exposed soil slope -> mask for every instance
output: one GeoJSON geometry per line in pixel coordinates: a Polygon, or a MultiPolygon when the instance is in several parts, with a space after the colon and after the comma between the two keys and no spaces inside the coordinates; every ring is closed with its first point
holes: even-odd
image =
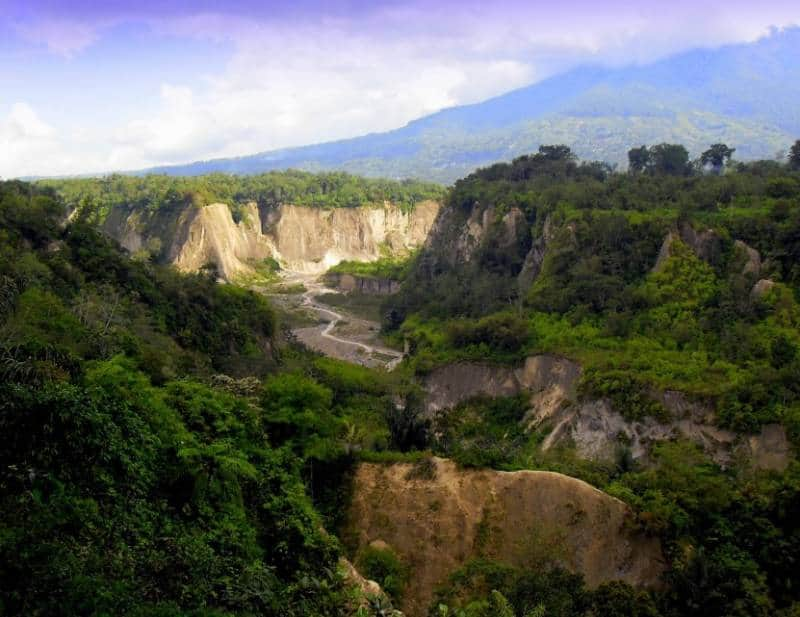
{"type": "Polygon", "coordinates": [[[355,552],[377,541],[387,543],[410,568],[410,577],[402,608],[410,617],[425,615],[436,589],[455,570],[472,558],[480,556],[521,567],[534,568],[556,563],[583,574],[588,584],[594,586],[610,580],[621,580],[639,586],[657,586],[665,564],[659,541],[632,531],[628,523],[630,512],[625,504],[581,481],[557,473],[534,471],[503,472],[488,470],[463,470],[446,459],[433,458],[431,464],[360,465],[357,470],[346,539],[355,552]]]}
{"type": "Polygon", "coordinates": [[[580,365],[563,357],[547,354],[529,356],[523,365],[516,367],[464,362],[437,368],[428,375],[423,384],[426,391],[425,408],[429,417],[477,396],[496,397],[512,396],[522,393],[529,394],[529,410],[525,420],[529,429],[548,432],[541,446],[544,451],[562,444],[572,445],[581,457],[597,460],[613,460],[621,445],[625,444],[634,460],[646,460],[653,444],[678,438],[687,439],[699,445],[719,464],[727,466],[737,459],[749,461],[755,468],[784,470],[794,455],[784,428],[776,424],[765,425],[759,434],[743,435],[716,426],[713,409],[676,391],[652,392],[652,396],[664,409],[668,417],[660,420],[651,417],[629,421],[606,399],[580,399],[577,389],[582,370],[580,365]]]}
{"type": "Polygon", "coordinates": [[[373,261],[385,254],[402,255],[423,244],[439,210],[438,202],[423,201],[408,212],[390,203],[369,207],[325,209],[290,205],[262,208],[251,202],[240,209],[240,221],[235,221],[228,205],[217,203],[198,208],[190,205],[178,212],[148,215],[139,211],[113,211],[104,225],[104,229],[132,253],[155,245],[158,256],[185,271],[195,271],[210,263],[216,264],[221,276],[227,280],[253,272],[252,264],[270,256],[277,259],[286,270],[310,274],[320,274],[341,261],[373,261]]]}

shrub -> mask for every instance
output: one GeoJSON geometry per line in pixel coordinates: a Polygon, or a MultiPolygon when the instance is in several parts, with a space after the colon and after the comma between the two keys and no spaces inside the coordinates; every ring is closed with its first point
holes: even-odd
{"type": "Polygon", "coordinates": [[[359,572],[368,579],[376,581],[396,604],[401,601],[406,583],[408,579],[408,568],[391,548],[385,547],[368,546],[362,550],[357,559],[357,564],[359,572]]]}

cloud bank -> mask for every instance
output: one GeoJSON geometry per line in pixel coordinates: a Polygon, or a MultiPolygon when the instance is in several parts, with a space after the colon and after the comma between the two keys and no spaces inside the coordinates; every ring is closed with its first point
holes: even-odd
{"type": "Polygon", "coordinates": [[[103,96],[87,97],[77,109],[57,109],[34,101],[33,86],[22,79],[0,98],[0,176],[63,174],[135,168],[241,154],[324,141],[391,129],[444,107],[479,101],[584,62],[612,64],[644,62],[690,47],[753,40],[767,33],[770,27],[800,23],[800,8],[793,2],[762,3],[756,8],[745,2],[677,3],[666,13],[661,2],[610,2],[564,1],[554,8],[553,3],[370,3],[360,2],[275,4],[232,2],[220,13],[218,3],[107,3],[100,10],[92,3],[5,2],[3,30],[12,34],[5,48],[0,47],[0,71],[8,62],[31,72],[33,84],[39,70],[46,88],[45,72],[86,62],[82,80],[88,90],[111,79],[121,94],[118,112],[103,96]],[[179,77],[159,75],[159,52],[165,58],[187,45],[221,45],[226,51],[219,68],[211,71],[202,57],[187,61],[179,77]],[[117,74],[94,72],[94,60],[126,67],[117,74]],[[144,47],[157,59],[138,66],[135,59],[144,47]]]}

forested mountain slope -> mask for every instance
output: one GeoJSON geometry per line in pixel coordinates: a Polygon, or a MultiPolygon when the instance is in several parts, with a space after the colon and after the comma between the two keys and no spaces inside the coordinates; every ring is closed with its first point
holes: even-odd
{"type": "MultiPolygon", "coordinates": [[[[512,469],[549,468],[586,478],[637,507],[639,524],[663,538],[671,564],[667,579],[674,586],[661,610],[670,615],[765,615],[798,607],[784,590],[793,585],[753,533],[752,515],[780,527],[782,559],[792,553],[800,536],[786,515],[800,504],[796,491],[782,492],[798,471],[792,453],[800,432],[800,143],[796,148],[795,167],[766,162],[692,171],[683,148],[663,145],[647,150],[651,162],[639,173],[614,173],[601,163],[580,163],[566,147],[543,147],[539,153],[485,168],[456,183],[400,293],[385,301],[385,328],[409,344],[412,366],[428,393],[422,414],[430,423],[429,448],[466,466],[512,469]],[[682,165],[667,164],[666,152],[681,154],[682,165]]],[[[481,582],[498,572],[485,563],[463,573],[467,597],[489,599],[481,582]]],[[[503,588],[507,598],[520,593],[512,573],[503,588]]]]}
{"type": "MultiPolygon", "coordinates": [[[[360,459],[425,461],[427,455],[408,451],[421,445],[406,419],[419,399],[419,389],[402,373],[377,372],[315,356],[276,338],[276,316],[262,297],[232,285],[219,285],[206,274],[182,275],[170,268],[134,260],[80,216],[68,222],[66,205],[50,191],[20,182],[0,183],[0,460],[0,612],[11,615],[307,616],[392,615],[390,600],[383,594],[365,596],[359,586],[374,593],[376,588],[338,560],[345,550],[336,537],[352,497],[350,479],[360,459]]],[[[366,575],[379,580],[397,603],[410,573],[392,554],[364,547],[350,554],[366,575]]],[[[620,523],[632,514],[629,506],[588,487],[598,505],[611,507],[618,517],[608,525],[623,537],[638,534],[620,523]]],[[[585,606],[603,605],[610,590],[601,584],[598,591],[581,590],[585,606]]],[[[658,540],[646,539],[654,569],[661,568],[658,540]]],[[[606,568],[592,584],[620,578],[615,569],[606,568]]],[[[634,588],[616,582],[610,589],[635,599],[634,588]]],[[[581,565],[570,584],[582,590],[581,565]]],[[[565,487],[581,483],[563,477],[565,487]]]]}
{"type": "Polygon", "coordinates": [[[158,173],[194,175],[220,171],[230,173],[258,173],[272,169],[300,168],[311,170],[337,169],[370,176],[415,177],[450,183],[478,167],[533,151],[541,144],[565,143],[583,158],[623,164],[628,147],[637,143],[682,142],[696,155],[709,143],[726,142],[736,147],[740,159],[771,158],[779,151],[785,152],[800,128],[796,102],[800,96],[800,28],[775,32],[759,41],[713,49],[697,49],[647,65],[618,68],[582,67],[478,104],[447,109],[414,121],[397,130],[323,144],[265,152],[236,158],[214,160],[157,168],[158,173]]]}
{"type": "Polygon", "coordinates": [[[743,165],[724,174],[657,171],[627,174],[611,173],[600,164],[578,163],[568,149],[557,147],[481,170],[456,184],[413,270],[387,317],[389,327],[401,327],[416,346],[418,362],[438,363],[447,358],[491,357],[500,361],[523,357],[533,351],[562,352],[586,363],[598,388],[613,387],[604,381],[625,372],[627,382],[693,392],[701,397],[724,397],[726,421],[740,428],[783,417],[794,418],[800,409],[791,381],[797,359],[800,274],[800,177],[797,172],[774,163],[743,165]]]}

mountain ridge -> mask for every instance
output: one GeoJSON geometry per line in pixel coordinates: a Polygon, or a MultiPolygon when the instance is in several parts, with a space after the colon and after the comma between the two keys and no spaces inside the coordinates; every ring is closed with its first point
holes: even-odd
{"type": "Polygon", "coordinates": [[[694,155],[715,141],[731,143],[741,159],[772,158],[779,150],[786,149],[800,131],[800,113],[792,103],[800,96],[800,66],[795,61],[800,53],[800,26],[777,31],[752,43],[735,44],[713,49],[695,49],[648,64],[614,68],[588,64],[479,103],[447,108],[412,121],[400,128],[330,142],[271,150],[245,156],[205,160],[179,165],[159,166],[133,173],[163,173],[171,175],[197,175],[214,172],[251,174],[275,169],[296,168],[312,171],[341,170],[369,176],[414,177],[449,183],[481,166],[529,152],[544,143],[566,143],[583,158],[593,158],[624,165],[626,151],[633,143],[684,142],[694,155]]]}

